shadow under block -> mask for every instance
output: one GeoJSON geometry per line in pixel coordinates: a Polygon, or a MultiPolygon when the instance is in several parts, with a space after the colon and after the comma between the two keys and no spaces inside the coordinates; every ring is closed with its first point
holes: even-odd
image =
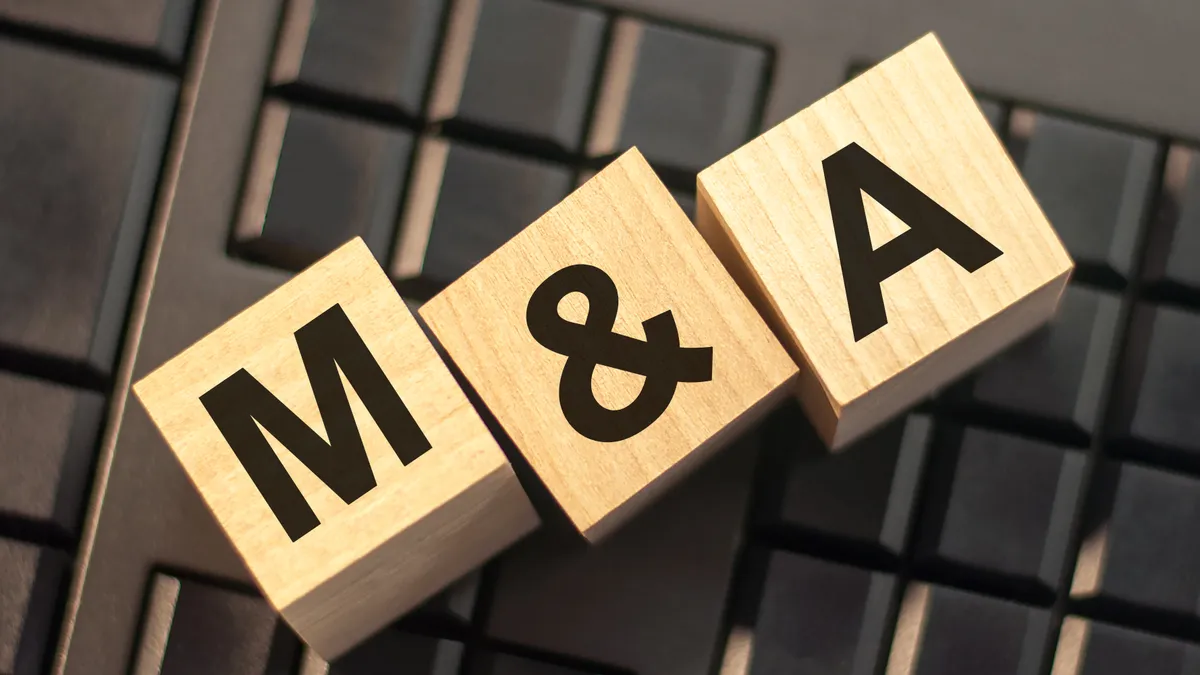
{"type": "Polygon", "coordinates": [[[636,148],[627,152],[422,307],[419,313],[576,527],[592,543],[604,537],[720,447],[789,387],[797,368],[636,148]]]}
{"type": "Polygon", "coordinates": [[[935,36],[929,34],[698,174],[697,226],[802,368],[796,384],[800,401],[825,442],[837,451],[1052,318],[1074,264],[935,36]]]}
{"type": "Polygon", "coordinates": [[[539,520],[505,457],[363,241],[356,237],[135,384],[134,390],[270,602],[303,640],[325,659],[333,659],[534,529],[539,520]]]}

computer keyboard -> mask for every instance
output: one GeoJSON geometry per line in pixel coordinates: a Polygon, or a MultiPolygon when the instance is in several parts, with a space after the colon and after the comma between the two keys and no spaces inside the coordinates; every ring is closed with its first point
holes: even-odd
{"type": "Polygon", "coordinates": [[[4,260],[2,289],[5,312],[0,324],[0,340],[9,348],[37,356],[25,362],[11,356],[14,367],[48,371],[75,384],[102,388],[116,367],[117,351],[175,99],[176,84],[154,72],[140,72],[121,65],[77,58],[28,43],[9,41],[0,43],[0,61],[4,64],[2,88],[8,103],[0,110],[0,125],[4,130],[5,177],[0,192],[4,260]]]}
{"type": "Polygon", "coordinates": [[[1200,175],[1200,89],[1194,76],[1200,6],[1191,2],[1018,2],[690,0],[260,0],[0,0],[0,675],[366,675],[697,675],[1177,675],[1200,672],[1200,350],[1200,175]],[[590,549],[573,536],[485,410],[547,524],[332,665],[311,654],[269,607],[127,387],[348,238],[361,235],[414,309],[517,232],[628,146],[637,145],[691,215],[696,172],[929,30],[936,31],[1079,266],[1053,323],[839,455],[826,453],[796,403],[788,402],[605,542],[590,549]]]}

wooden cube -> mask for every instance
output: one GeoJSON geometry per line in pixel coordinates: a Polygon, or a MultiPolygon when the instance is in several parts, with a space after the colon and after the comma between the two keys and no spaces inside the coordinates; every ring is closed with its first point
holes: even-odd
{"type": "Polygon", "coordinates": [[[598,541],[699,463],[770,404],[773,394],[786,394],[796,367],[636,148],[624,154],[420,309],[422,317],[580,532],[590,541],[598,541]]]}
{"type": "Polygon", "coordinates": [[[699,173],[697,226],[802,367],[796,386],[800,400],[827,445],[842,448],[1047,321],[1053,315],[1074,264],[935,36],[929,34],[699,173]]]}
{"type": "Polygon", "coordinates": [[[244,561],[265,596],[301,638],[327,660],[339,655],[535,528],[539,520],[505,456],[362,240],[356,238],[303,272],[137,383],[135,392],[244,561]]]}

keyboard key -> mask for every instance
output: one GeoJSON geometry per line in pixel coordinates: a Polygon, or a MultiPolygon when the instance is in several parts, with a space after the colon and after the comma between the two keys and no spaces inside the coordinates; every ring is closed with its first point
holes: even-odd
{"type": "Polygon", "coordinates": [[[200,582],[160,574],[155,576],[147,605],[140,644],[135,656],[133,675],[207,675],[213,673],[228,675],[285,675],[293,671],[299,655],[300,643],[267,603],[259,597],[200,582]]]}
{"type": "Polygon", "coordinates": [[[465,675],[592,675],[597,672],[588,668],[578,668],[507,654],[491,652],[474,653],[470,666],[465,675]]]}
{"type": "Polygon", "coordinates": [[[852,80],[878,64],[878,62],[871,62],[859,61],[851,64],[848,70],[846,81],[848,82],[852,80]]]}
{"type": "MultiPolygon", "coordinates": [[[[116,42],[151,51],[171,62],[182,61],[193,13],[194,0],[0,0],[0,18],[33,24],[50,30],[65,31],[107,41],[116,42]]],[[[17,91],[1,87],[5,91],[17,91]]]]}
{"type": "Polygon", "coordinates": [[[622,18],[616,24],[588,146],[589,154],[595,156],[610,155],[636,145],[650,162],[694,174],[749,141],[758,126],[758,104],[768,58],[763,48],[655,24],[644,24],[633,18],[622,18]]]}
{"type": "Polygon", "coordinates": [[[1135,316],[1131,349],[1141,361],[1140,367],[1126,384],[1123,410],[1118,424],[1125,436],[1171,451],[1183,451],[1193,462],[1200,459],[1200,415],[1195,414],[1200,407],[1200,351],[1196,347],[1196,337],[1200,332],[1200,314],[1167,307],[1141,306],[1135,316]]]}
{"type": "Polygon", "coordinates": [[[1114,344],[1120,309],[1120,298],[1112,294],[1073,284],[1067,287],[1058,312],[1049,325],[1037,331],[981,368],[974,382],[973,397],[975,401],[1003,410],[1021,413],[1052,422],[1081,435],[1093,433],[1099,416],[1099,407],[1115,353],[1114,344]]]}
{"type": "Polygon", "coordinates": [[[380,261],[386,259],[395,227],[395,217],[411,152],[412,137],[406,132],[306,108],[290,108],[278,101],[267,101],[262,112],[253,162],[248,177],[236,237],[238,254],[289,270],[303,269],[355,236],[361,236],[380,261]]]}
{"type": "Polygon", "coordinates": [[[1103,466],[1096,497],[1087,518],[1072,585],[1072,596],[1078,599],[1097,598],[1179,616],[1200,617],[1200,539],[1195,535],[1200,529],[1200,480],[1132,464],[1103,466]]]}
{"type": "Polygon", "coordinates": [[[690,220],[695,221],[696,213],[696,201],[695,196],[681,191],[673,190],[672,194],[690,220]]]}
{"type": "Polygon", "coordinates": [[[458,672],[464,646],[458,642],[402,632],[395,629],[385,629],[329,665],[329,675],[392,675],[398,672],[414,675],[453,675],[458,672]]]}
{"type": "Polygon", "coordinates": [[[549,142],[568,151],[578,150],[605,34],[606,18],[598,10],[546,0],[483,0],[459,100],[456,109],[437,110],[434,114],[457,119],[496,131],[522,135],[549,142]]]}
{"type": "Polygon", "coordinates": [[[1145,274],[1149,281],[1174,283],[1193,292],[1200,292],[1200,265],[1195,264],[1200,258],[1200,151],[1177,146],[1168,153],[1161,204],[1154,230],[1151,234],[1145,274]]]}
{"type": "Polygon", "coordinates": [[[796,405],[790,405],[773,416],[768,428],[768,442],[773,458],[782,454],[784,462],[773,474],[782,477],[784,485],[777,517],[782,525],[838,538],[898,554],[906,543],[917,487],[926,459],[932,424],[927,416],[913,415],[899,418],[841,452],[831,455],[796,405]]]}
{"type": "Polygon", "coordinates": [[[363,643],[338,659],[331,665],[310,649],[306,649],[296,675],[393,675],[397,673],[416,675],[455,675],[460,672],[463,648],[462,643],[400,632],[395,629],[386,629],[363,643]]]}
{"type": "Polygon", "coordinates": [[[1193,675],[1200,672],[1200,647],[1163,637],[1075,617],[1067,617],[1063,623],[1051,675],[1128,675],[1134,673],[1141,675],[1193,675]]]}
{"type": "Polygon", "coordinates": [[[33,675],[40,673],[49,645],[54,638],[53,623],[68,560],[58,552],[11,540],[0,539],[0,673],[7,675],[33,675]]]}
{"type": "Polygon", "coordinates": [[[758,609],[750,626],[734,625],[725,655],[720,675],[790,675],[810,672],[825,675],[857,675],[876,672],[877,665],[884,657],[883,648],[895,580],[889,575],[839,565],[789,553],[776,552],[771,555],[758,609]]]}
{"type": "Polygon", "coordinates": [[[1052,589],[1057,586],[1064,561],[1069,533],[1080,493],[1085,459],[1082,454],[1025,438],[971,427],[961,434],[961,443],[935,454],[929,485],[928,519],[923,525],[920,549],[924,557],[945,561],[1052,589]]]}
{"type": "Polygon", "coordinates": [[[392,269],[396,278],[409,281],[425,295],[430,295],[455,280],[562,200],[572,190],[572,174],[564,168],[536,160],[431,138],[421,143],[402,221],[400,239],[392,269]]]}
{"type": "Polygon", "coordinates": [[[944,587],[916,583],[908,588],[902,603],[887,669],[888,675],[1037,675],[1045,654],[1049,625],[1049,612],[1002,600],[944,587]]]}
{"type": "Polygon", "coordinates": [[[1017,110],[1013,133],[1028,138],[1021,169],[1041,207],[1077,263],[1103,272],[1111,277],[1127,277],[1132,268],[1135,248],[1147,214],[1157,176],[1158,148],[1154,140],[1052,116],[1017,110]]]}
{"type": "Polygon", "coordinates": [[[63,534],[74,534],[84,500],[92,455],[97,442],[104,409],[104,399],[100,394],[67,388],[59,385],[0,372],[0,468],[0,513],[49,524],[63,534]]]}
{"type": "Polygon", "coordinates": [[[173,107],[174,86],[163,78],[20,44],[0,41],[0,170],[0,322],[0,345],[49,355],[81,364],[103,376],[111,372],[133,283],[173,107]]]}
{"type": "Polygon", "coordinates": [[[445,0],[297,0],[289,3],[281,34],[272,78],[275,84],[295,83],[389,106],[412,117],[420,115],[444,12],[445,0]]]}
{"type": "Polygon", "coordinates": [[[442,626],[465,626],[471,621],[479,594],[480,572],[476,570],[436,595],[401,620],[410,623],[442,626]]]}
{"type": "Polygon", "coordinates": [[[691,675],[708,671],[714,659],[732,569],[741,538],[756,447],[752,434],[728,448],[598,546],[584,548],[566,528],[544,528],[514,547],[500,559],[495,591],[485,630],[488,636],[520,645],[634,671],[640,675],[691,675]]]}
{"type": "Polygon", "coordinates": [[[982,112],[989,123],[1002,139],[1005,135],[1003,127],[1008,112],[1007,105],[992,99],[979,98],[978,102],[982,112]]]}

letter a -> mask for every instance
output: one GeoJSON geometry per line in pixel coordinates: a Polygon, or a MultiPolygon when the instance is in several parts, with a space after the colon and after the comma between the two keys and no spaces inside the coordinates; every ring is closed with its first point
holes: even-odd
{"type": "Polygon", "coordinates": [[[968,272],[974,272],[1002,254],[1000,250],[857,144],[852,142],[823,161],[823,168],[854,338],[859,341],[886,325],[887,318],[880,283],[935,250],[940,250],[968,272]],[[866,193],[908,225],[909,229],[877,249],[873,250],[861,192],[866,193]]]}

